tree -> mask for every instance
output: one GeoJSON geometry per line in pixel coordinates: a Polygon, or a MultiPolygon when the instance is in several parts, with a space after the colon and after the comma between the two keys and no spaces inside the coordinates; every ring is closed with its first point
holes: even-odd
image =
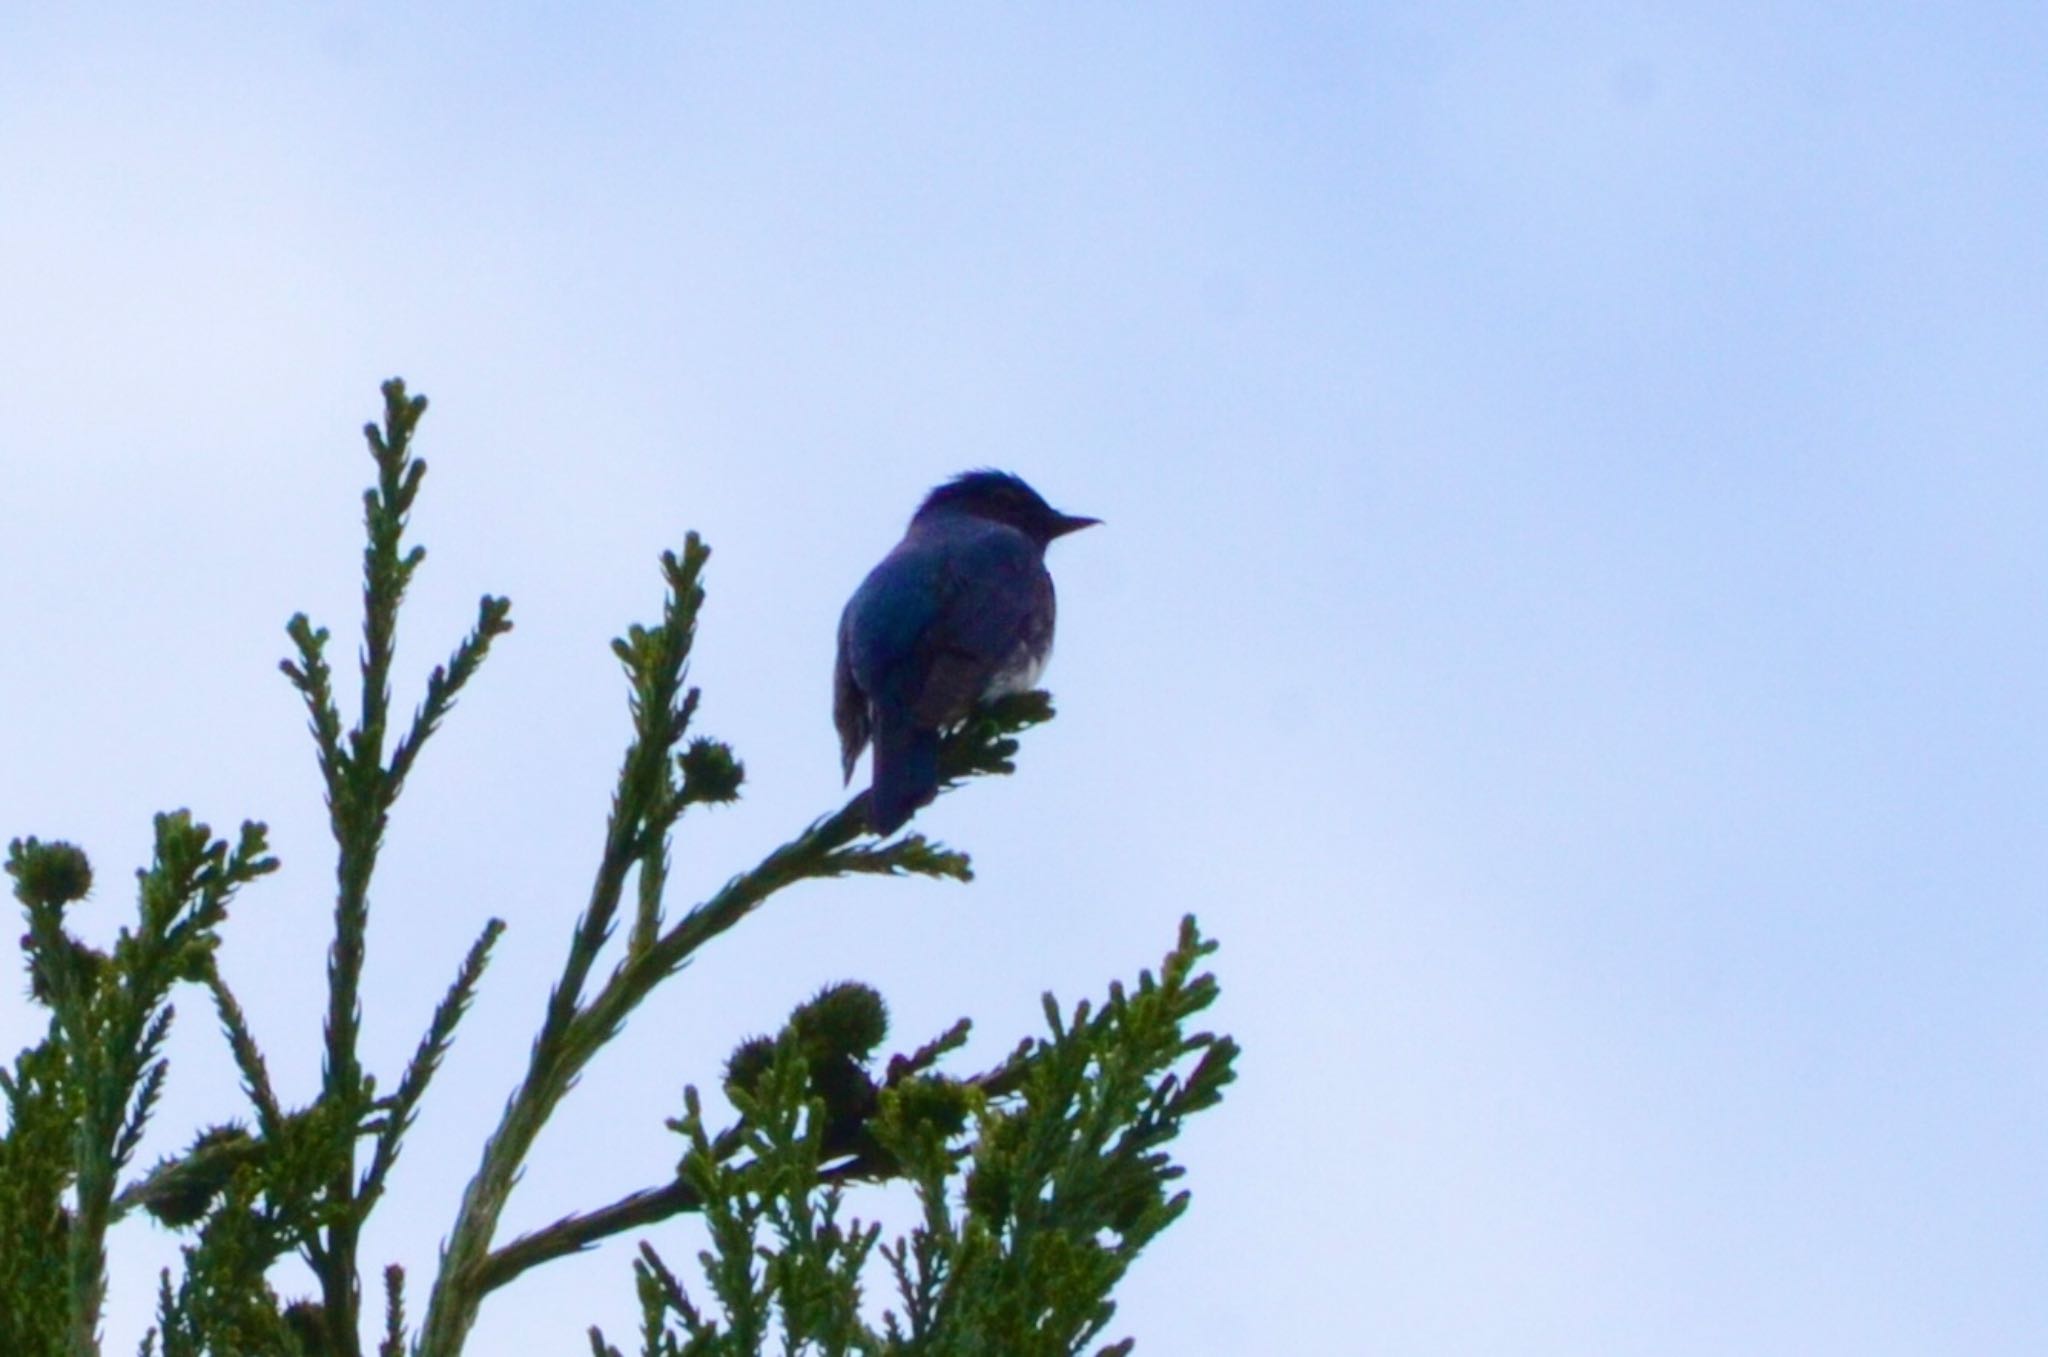
{"type": "MultiPolygon", "coordinates": [[[[858,982],[830,986],[796,1009],[778,1034],[740,1042],[721,1077],[733,1117],[717,1130],[694,1086],[671,1125],[682,1145],[672,1179],[505,1241],[499,1219],[539,1132],[589,1062],[694,954],[794,882],[860,873],[972,879],[968,857],[914,835],[872,842],[859,795],[677,917],[664,904],[670,837],[686,810],[736,800],[745,769],[725,743],[690,734],[700,694],[685,683],[709,550],[694,534],[660,561],[667,590],[661,620],[613,643],[629,682],[633,723],[593,884],[519,1081],[460,1201],[417,1327],[408,1321],[405,1273],[386,1267],[379,1357],[460,1353],[485,1297],[534,1268],[609,1237],[694,1213],[709,1236],[691,1285],[647,1242],[635,1264],[643,1354],[871,1353],[880,1355],[1085,1352],[1113,1318],[1112,1290],[1138,1252],[1188,1206],[1167,1148],[1186,1117],[1219,1101],[1238,1049],[1230,1039],[1188,1029],[1218,990],[1198,965],[1213,948],[1189,917],[1159,970],[1070,1010],[1045,997],[1046,1028],[992,1069],[962,1074],[941,1067],[967,1040],[967,1021],[885,1061],[889,1024],[882,996],[858,982]],[[847,1213],[859,1190],[889,1180],[909,1185],[921,1206],[921,1223],[892,1241],[847,1213]]],[[[412,447],[426,401],[386,382],[384,420],[365,429],[378,474],[365,499],[364,612],[357,716],[345,725],[323,629],[294,616],[284,672],[306,703],[337,852],[321,1092],[304,1107],[286,1107],[275,1093],[263,1052],[216,961],[216,945],[240,891],[276,869],[261,823],[244,823],[231,843],[182,810],[156,816],[153,860],[139,875],[136,919],[105,952],[86,944],[66,923],[94,880],[87,854],[68,842],[15,839],[5,862],[28,922],[23,944],[32,997],[49,1013],[47,1031],[0,1075],[0,1351],[19,1357],[98,1354],[109,1229],[139,1211],[184,1237],[180,1268],[159,1278],[157,1319],[142,1352],[357,1357],[363,1351],[360,1239],[503,928],[492,919],[468,951],[410,1061],[387,1086],[356,1053],[371,886],[384,829],[417,758],[510,623],[508,601],[489,596],[408,721],[393,718],[390,683],[397,615],[423,553],[404,534],[426,468],[412,447]],[[169,1072],[163,1052],[178,987],[204,991],[232,1051],[249,1105],[245,1115],[198,1130],[186,1150],[137,1175],[130,1166],[169,1072]],[[281,1298],[268,1280],[275,1264],[295,1255],[319,1281],[316,1296],[281,1298]]],[[[1043,692],[992,703],[944,739],[945,786],[1012,771],[1018,735],[1053,716],[1043,692]]],[[[596,1357],[622,1354],[593,1328],[596,1357]]]]}

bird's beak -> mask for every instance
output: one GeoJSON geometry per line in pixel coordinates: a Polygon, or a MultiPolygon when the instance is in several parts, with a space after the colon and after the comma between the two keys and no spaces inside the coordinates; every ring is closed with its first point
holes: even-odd
{"type": "Polygon", "coordinates": [[[1102,520],[1093,517],[1066,515],[1060,515],[1051,536],[1058,537],[1092,526],[1100,524],[1102,520]]]}

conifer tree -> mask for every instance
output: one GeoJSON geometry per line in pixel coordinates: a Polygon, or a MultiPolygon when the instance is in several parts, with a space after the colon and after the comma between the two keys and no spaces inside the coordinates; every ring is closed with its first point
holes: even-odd
{"type": "MultiPolygon", "coordinates": [[[[1188,1208],[1168,1148],[1186,1117],[1219,1101],[1238,1049],[1230,1039],[1190,1029],[1218,989],[1201,964],[1214,947],[1188,917],[1161,965],[1095,1003],[1044,1002],[1045,1027],[991,1069],[956,1069],[968,1021],[906,1048],[892,1042],[884,997],[863,983],[834,984],[797,1007],[777,1034],[739,1041],[719,1078],[731,1114],[716,1115],[692,1086],[670,1120],[680,1155],[669,1179],[507,1239],[501,1217],[544,1124],[641,1003],[700,951],[797,881],[861,874],[972,879],[968,857],[914,834],[876,841],[858,794],[697,904],[675,911],[666,896],[671,838],[687,810],[736,800],[745,768],[726,743],[692,733],[700,693],[685,682],[710,550],[694,535],[662,559],[662,616],[613,642],[628,682],[632,725],[589,895],[536,1024],[529,1062],[481,1152],[426,1286],[386,1265],[366,1317],[360,1241],[504,927],[491,919],[463,958],[408,1063],[380,1079],[357,1050],[373,881],[385,829],[419,756],[511,622],[508,600],[489,596],[411,714],[393,712],[391,674],[399,610],[424,553],[405,534],[426,468],[412,447],[427,402],[388,381],[382,422],[365,427],[377,477],[366,495],[359,689],[350,718],[327,658],[329,631],[294,616],[284,674],[305,702],[336,851],[320,1091],[302,1107],[279,1099],[264,1052],[217,961],[217,942],[243,892],[277,869],[259,822],[222,837],[184,809],[156,816],[152,862],[139,872],[133,920],[107,951],[86,944],[69,921],[94,884],[86,852],[65,841],[14,839],[5,863],[27,923],[22,942],[30,992],[48,1025],[0,1074],[0,1352],[15,1357],[98,1355],[109,1279],[107,1232],[151,1223],[181,1236],[180,1265],[156,1278],[156,1322],[141,1346],[146,1357],[362,1357],[455,1357],[490,1295],[555,1259],[629,1232],[643,1236],[634,1269],[641,1355],[1123,1353],[1132,1340],[1097,1346],[1114,1320],[1113,1289],[1142,1248],[1188,1208]],[[248,1102],[145,1171],[133,1162],[167,1079],[174,993],[212,1005],[248,1102]],[[863,1192],[887,1181],[907,1185],[921,1207],[917,1225],[897,1239],[851,1215],[863,1192]],[[663,1251],[682,1216],[700,1221],[698,1268],[687,1277],[663,1251]],[[280,1296],[272,1272],[293,1257],[312,1271],[313,1294],[280,1296]]],[[[1013,771],[1019,735],[1053,716],[1043,692],[1001,699],[946,735],[940,762],[946,787],[1013,771]]],[[[593,1328],[588,1351],[618,1357],[629,1351],[593,1328]]]]}

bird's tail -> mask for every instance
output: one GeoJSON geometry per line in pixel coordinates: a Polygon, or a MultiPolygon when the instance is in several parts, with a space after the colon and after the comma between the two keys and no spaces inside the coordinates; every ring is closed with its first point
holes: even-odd
{"type": "Polygon", "coordinates": [[[937,731],[904,726],[887,721],[879,723],[874,735],[873,779],[868,813],[873,831],[884,836],[900,828],[916,810],[932,802],[937,795],[938,779],[937,758],[939,742],[937,731]]]}

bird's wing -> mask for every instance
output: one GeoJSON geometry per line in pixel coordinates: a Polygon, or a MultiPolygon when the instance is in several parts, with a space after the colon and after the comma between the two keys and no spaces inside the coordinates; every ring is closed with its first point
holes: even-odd
{"type": "Polygon", "coordinates": [[[839,678],[835,685],[835,715],[841,731],[843,755],[856,758],[879,712],[891,713],[927,730],[964,719],[998,676],[1016,664],[1021,647],[1039,653],[1049,641],[1052,619],[1051,583],[1038,548],[1021,533],[1001,525],[978,522],[929,528],[906,538],[865,580],[848,605],[841,624],[839,678]]]}
{"type": "Polygon", "coordinates": [[[851,601],[841,618],[834,677],[833,717],[840,739],[842,754],[843,780],[849,781],[856,761],[869,740],[871,728],[869,701],[855,677],[851,655],[850,632],[854,609],[851,601]]]}

